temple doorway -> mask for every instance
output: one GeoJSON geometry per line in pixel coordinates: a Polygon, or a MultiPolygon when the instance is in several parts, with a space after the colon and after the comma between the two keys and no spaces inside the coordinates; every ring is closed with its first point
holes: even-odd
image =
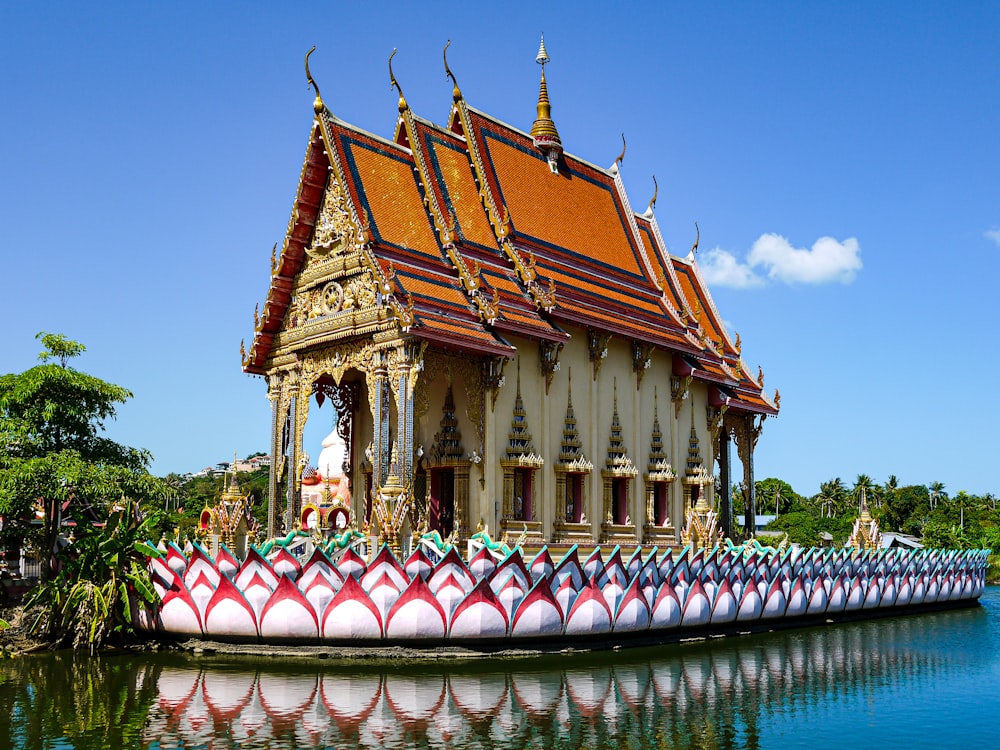
{"type": "Polygon", "coordinates": [[[430,519],[430,529],[439,531],[442,537],[448,537],[454,530],[455,506],[455,472],[453,468],[433,468],[431,472],[430,519]]]}

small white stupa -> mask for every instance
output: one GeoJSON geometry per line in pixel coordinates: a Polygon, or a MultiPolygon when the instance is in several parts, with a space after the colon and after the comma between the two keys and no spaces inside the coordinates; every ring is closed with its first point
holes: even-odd
{"type": "Polygon", "coordinates": [[[317,469],[323,480],[334,484],[344,476],[344,466],[347,448],[346,443],[335,428],[322,442],[322,448],[317,461],[317,469]]]}

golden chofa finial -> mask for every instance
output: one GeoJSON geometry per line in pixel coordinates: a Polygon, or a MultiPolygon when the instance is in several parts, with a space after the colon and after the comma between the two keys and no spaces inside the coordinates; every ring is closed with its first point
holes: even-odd
{"type": "Polygon", "coordinates": [[[318,114],[322,112],[325,106],[321,98],[319,87],[311,75],[309,67],[309,57],[316,50],[315,44],[305,55],[305,69],[307,80],[307,84],[313,87],[316,96],[313,104],[314,112],[318,114]]]}
{"type": "Polygon", "coordinates": [[[652,177],[654,184],[654,194],[649,203],[647,212],[650,216],[655,208],[657,200],[658,194],[658,183],[654,174],[652,177]]]}
{"type": "Polygon", "coordinates": [[[621,135],[623,146],[622,150],[619,156],[615,159],[614,166],[616,169],[619,168],[624,159],[626,152],[627,145],[625,137],[622,131],[621,135]]]}
{"type": "Polygon", "coordinates": [[[398,50],[395,47],[393,51],[389,56],[388,63],[391,87],[395,88],[399,92],[398,108],[400,112],[404,112],[408,107],[400,85],[399,84],[394,75],[392,67],[392,60],[398,50]]]}
{"type": "Polygon", "coordinates": [[[453,100],[457,102],[462,99],[462,95],[454,75],[448,66],[447,57],[447,50],[451,43],[450,39],[447,41],[443,51],[444,64],[446,75],[453,83],[453,100]]]}
{"type": "Polygon", "coordinates": [[[558,175],[558,159],[563,150],[561,140],[555,125],[551,118],[551,107],[548,96],[544,67],[550,60],[544,45],[544,35],[542,38],[536,60],[542,67],[539,96],[537,106],[537,118],[534,122],[530,132],[535,147],[544,153],[552,172],[558,175]]]}
{"type": "Polygon", "coordinates": [[[696,233],[696,239],[690,250],[690,257],[694,258],[699,248],[700,240],[700,229],[698,225],[697,221],[695,221],[696,233]]]}

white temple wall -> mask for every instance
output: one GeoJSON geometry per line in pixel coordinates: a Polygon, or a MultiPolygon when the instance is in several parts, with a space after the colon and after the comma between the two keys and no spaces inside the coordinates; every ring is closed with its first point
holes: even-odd
{"type": "MultiPolygon", "coordinates": [[[[492,534],[498,529],[503,499],[503,471],[499,462],[505,458],[517,390],[518,365],[520,361],[520,389],[535,452],[543,457],[546,464],[534,474],[533,493],[534,518],[542,523],[544,536],[551,538],[556,515],[554,466],[559,460],[571,374],[574,411],[584,456],[595,465],[587,480],[585,512],[595,539],[599,536],[604,515],[602,470],[607,459],[617,380],[618,410],[625,450],[639,473],[629,482],[628,513],[640,539],[645,518],[645,486],[655,410],[658,415],[665,451],[678,477],[669,488],[669,515],[678,531],[684,522],[683,483],[693,414],[702,462],[712,472],[711,434],[706,419],[708,386],[697,381],[692,382],[676,416],[671,394],[672,353],[656,349],[637,389],[630,341],[612,337],[595,381],[584,329],[567,328],[572,337],[560,352],[559,365],[546,396],[537,341],[510,337],[520,354],[506,365],[504,386],[498,390],[495,408],[490,407],[491,394],[484,394],[485,423],[483,472],[484,486],[480,486],[477,467],[471,473],[469,529],[474,530],[480,520],[487,521],[492,534]]],[[[429,411],[420,419],[420,442],[427,452],[438,427],[445,388],[443,381],[434,383],[429,411]]],[[[454,395],[466,453],[472,451],[474,428],[468,421],[461,387],[456,377],[454,395]]]]}

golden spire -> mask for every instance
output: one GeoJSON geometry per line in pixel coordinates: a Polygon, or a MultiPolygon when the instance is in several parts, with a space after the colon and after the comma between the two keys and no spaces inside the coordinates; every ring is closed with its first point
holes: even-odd
{"type": "Polygon", "coordinates": [[[543,35],[535,61],[542,66],[539,96],[537,106],[537,118],[534,122],[530,132],[535,146],[545,154],[553,173],[558,173],[558,159],[563,150],[561,140],[555,125],[551,118],[551,107],[548,95],[544,67],[550,60],[544,45],[543,35]]]}
{"type": "Polygon", "coordinates": [[[321,113],[325,107],[321,97],[318,85],[311,75],[309,67],[309,57],[315,50],[317,46],[314,45],[305,55],[305,69],[307,80],[307,84],[314,88],[316,97],[313,104],[314,112],[317,114],[321,113]]]}

